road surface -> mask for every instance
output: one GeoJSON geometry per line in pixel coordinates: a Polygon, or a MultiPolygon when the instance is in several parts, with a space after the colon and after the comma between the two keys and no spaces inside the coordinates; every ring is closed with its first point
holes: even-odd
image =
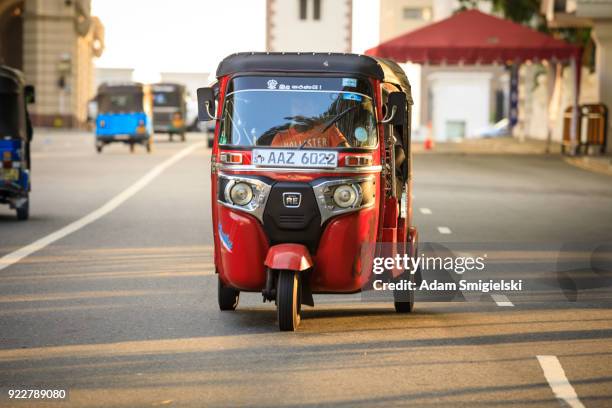
{"type": "MultiPolygon", "coordinates": [[[[98,156],[90,134],[46,132],[35,137],[31,220],[19,223],[7,206],[0,209],[0,324],[0,406],[107,407],[188,406],[308,407],[459,406],[608,407],[612,405],[612,311],[609,304],[582,302],[516,303],[510,297],[471,302],[419,303],[413,315],[396,315],[390,303],[363,303],[355,296],[317,296],[315,309],[306,308],[298,333],[278,333],[274,305],[261,303],[261,294],[243,294],[237,312],[220,312],[217,307],[210,216],[210,153],[201,134],[189,134],[187,144],[159,139],[151,156],[138,147],[134,155],[123,146],[111,146],[98,156]],[[70,397],[61,403],[8,400],[7,389],[67,389],[70,397]]],[[[415,157],[415,218],[422,242],[612,242],[612,178],[574,168],[555,156],[422,154],[415,157]]]]}

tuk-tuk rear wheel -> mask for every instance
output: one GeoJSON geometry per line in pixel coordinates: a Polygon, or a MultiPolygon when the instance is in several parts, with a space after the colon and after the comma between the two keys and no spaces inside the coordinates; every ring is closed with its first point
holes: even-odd
{"type": "Polygon", "coordinates": [[[295,331],[300,324],[301,316],[301,300],[300,296],[301,292],[301,281],[299,272],[287,270],[279,272],[277,287],[277,312],[279,328],[282,331],[295,331]]]}
{"type": "MultiPolygon", "coordinates": [[[[394,298],[394,306],[397,313],[411,313],[414,308],[414,296],[415,292],[410,290],[395,290],[393,294],[394,298]]],[[[416,275],[406,271],[399,277],[407,279],[411,282],[415,282],[416,275]]]]}
{"type": "Polygon", "coordinates": [[[29,200],[28,198],[21,206],[16,209],[17,217],[18,220],[27,220],[29,217],[29,200]]]}
{"type": "Polygon", "coordinates": [[[225,311],[231,311],[235,310],[239,302],[239,298],[240,292],[233,288],[226,286],[218,277],[218,302],[220,310],[225,311]]]}

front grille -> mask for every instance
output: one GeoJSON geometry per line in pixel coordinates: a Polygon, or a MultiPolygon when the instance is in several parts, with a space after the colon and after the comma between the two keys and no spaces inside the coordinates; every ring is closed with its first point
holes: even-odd
{"type": "Polygon", "coordinates": [[[312,253],[316,251],[322,230],[321,225],[321,217],[313,190],[311,185],[307,183],[277,182],[272,187],[266,205],[263,218],[264,228],[272,244],[285,243],[298,243],[307,246],[312,253]],[[283,193],[301,194],[301,201],[299,207],[286,207],[283,198],[283,193]]]}
{"type": "Polygon", "coordinates": [[[299,226],[303,225],[305,218],[306,217],[302,214],[283,214],[279,215],[279,225],[282,227],[286,227],[299,226]]]}

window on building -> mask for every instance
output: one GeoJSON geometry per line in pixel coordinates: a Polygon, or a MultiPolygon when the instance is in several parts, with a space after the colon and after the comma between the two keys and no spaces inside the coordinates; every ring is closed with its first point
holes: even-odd
{"type": "Polygon", "coordinates": [[[307,16],[307,0],[299,0],[299,11],[300,19],[302,20],[306,20],[307,16]]]}
{"type": "Polygon", "coordinates": [[[423,20],[427,21],[431,20],[431,9],[426,7],[424,8],[417,8],[407,7],[403,9],[403,15],[404,19],[417,20],[423,20]]]}
{"type": "Polygon", "coordinates": [[[321,16],[321,0],[314,0],[314,19],[316,20],[320,20],[321,16]]]}

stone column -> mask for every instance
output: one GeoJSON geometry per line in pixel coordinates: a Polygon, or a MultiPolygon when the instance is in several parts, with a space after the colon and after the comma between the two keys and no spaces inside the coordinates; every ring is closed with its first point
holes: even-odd
{"type": "Polygon", "coordinates": [[[601,21],[595,20],[593,28],[593,37],[597,47],[596,64],[596,71],[598,79],[599,97],[600,102],[607,106],[609,111],[607,152],[612,154],[612,115],[609,110],[612,110],[612,21],[601,21]]]}

